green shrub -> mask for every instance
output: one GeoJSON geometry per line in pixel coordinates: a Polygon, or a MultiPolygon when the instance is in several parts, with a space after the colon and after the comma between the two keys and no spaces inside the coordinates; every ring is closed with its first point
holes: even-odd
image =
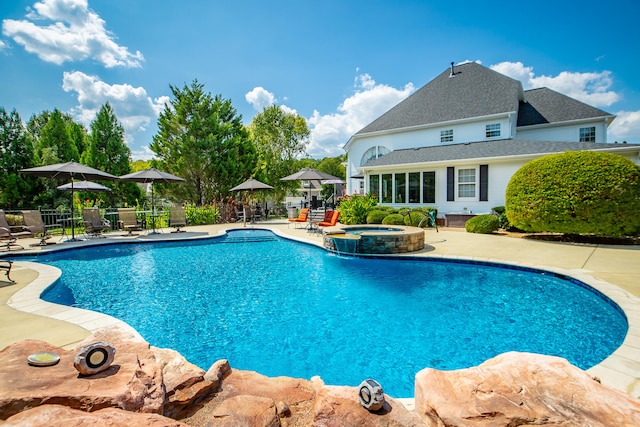
{"type": "MultiPolygon", "coordinates": [[[[404,224],[408,226],[418,226],[420,223],[426,216],[423,212],[417,211],[408,211],[404,217],[404,224]]],[[[424,227],[428,226],[428,221],[424,221],[422,225],[424,227]]]]}
{"type": "Polygon", "coordinates": [[[497,216],[499,221],[500,227],[501,228],[505,230],[509,230],[513,228],[509,222],[509,221],[506,214],[506,210],[504,206],[500,206],[492,208],[492,213],[496,215],[497,216]]]}
{"type": "Polygon", "coordinates": [[[618,155],[599,152],[582,151],[550,155],[528,162],[513,175],[507,187],[505,208],[508,221],[514,226],[522,230],[532,232],[555,232],[569,234],[590,234],[613,237],[640,234],[640,168],[630,160],[618,155]]]}
{"type": "Polygon", "coordinates": [[[389,213],[385,211],[379,210],[376,209],[369,212],[366,219],[367,224],[381,224],[383,220],[389,213]]]}
{"type": "Polygon", "coordinates": [[[387,225],[404,225],[404,216],[398,213],[393,213],[395,214],[390,214],[385,217],[382,222],[382,224],[387,225]]]}
{"type": "Polygon", "coordinates": [[[196,206],[188,203],[185,207],[185,214],[187,221],[187,225],[196,225],[215,224],[219,222],[220,218],[218,207],[209,205],[200,206],[196,206]]]}
{"type": "Polygon", "coordinates": [[[478,215],[470,219],[465,223],[465,227],[466,231],[472,233],[485,234],[489,234],[499,229],[501,225],[497,216],[492,214],[486,214],[484,215],[478,215]]]}
{"type": "Polygon", "coordinates": [[[370,194],[368,194],[363,196],[357,195],[346,196],[340,203],[340,222],[345,225],[362,224],[367,224],[367,217],[369,213],[377,203],[377,198],[370,194]]]}

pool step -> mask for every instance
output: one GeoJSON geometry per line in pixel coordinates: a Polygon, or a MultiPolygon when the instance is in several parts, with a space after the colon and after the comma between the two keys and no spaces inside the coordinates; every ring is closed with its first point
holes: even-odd
{"type": "Polygon", "coordinates": [[[274,236],[248,236],[230,237],[228,236],[223,239],[221,239],[220,243],[247,243],[258,242],[275,241],[278,239],[274,236]]]}

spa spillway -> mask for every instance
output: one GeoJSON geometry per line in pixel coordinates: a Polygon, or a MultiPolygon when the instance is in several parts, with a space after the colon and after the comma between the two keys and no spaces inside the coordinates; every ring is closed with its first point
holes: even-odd
{"type": "Polygon", "coordinates": [[[409,226],[365,225],[341,225],[323,230],[323,244],[326,249],[343,254],[365,255],[396,254],[418,251],[424,248],[425,233],[423,229],[409,226]]]}

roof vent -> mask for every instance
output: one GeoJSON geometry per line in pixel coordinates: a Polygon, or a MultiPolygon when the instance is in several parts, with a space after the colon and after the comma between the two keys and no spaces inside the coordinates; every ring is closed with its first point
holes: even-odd
{"type": "Polygon", "coordinates": [[[455,75],[454,66],[454,62],[449,63],[451,64],[451,69],[450,76],[448,77],[453,77],[455,75]]]}

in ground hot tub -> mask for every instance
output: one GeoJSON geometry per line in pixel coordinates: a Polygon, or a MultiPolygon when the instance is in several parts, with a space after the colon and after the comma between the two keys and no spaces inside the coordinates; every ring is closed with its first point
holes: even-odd
{"type": "Polygon", "coordinates": [[[323,243],[325,248],[334,252],[352,254],[394,254],[418,251],[424,249],[424,230],[418,227],[404,226],[372,225],[341,225],[323,230],[323,243]]]}

